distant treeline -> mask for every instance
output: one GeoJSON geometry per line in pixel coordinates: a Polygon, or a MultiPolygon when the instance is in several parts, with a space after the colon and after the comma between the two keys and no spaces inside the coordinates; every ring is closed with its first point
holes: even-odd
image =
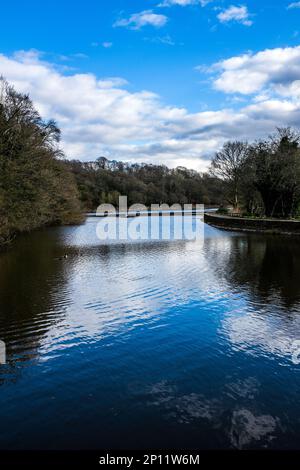
{"type": "Polygon", "coordinates": [[[219,179],[208,174],[203,174],[181,167],[170,169],[163,165],[141,164],[132,164],[114,161],[110,161],[102,157],[92,163],[83,163],[79,161],[65,162],[67,166],[75,176],[82,204],[85,209],[91,211],[96,209],[99,204],[106,203],[118,204],[119,195],[124,195],[128,196],[128,204],[140,203],[146,205],[165,203],[171,205],[175,203],[183,204],[187,203],[213,205],[220,205],[223,201],[223,193],[222,184],[219,179]]]}

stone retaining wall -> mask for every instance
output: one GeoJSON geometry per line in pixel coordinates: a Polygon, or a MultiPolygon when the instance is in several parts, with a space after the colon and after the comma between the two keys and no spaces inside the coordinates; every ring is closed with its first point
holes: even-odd
{"type": "Polygon", "coordinates": [[[282,234],[300,235],[300,221],[288,220],[270,219],[248,218],[225,216],[226,215],[210,214],[206,213],[204,216],[204,222],[220,228],[237,231],[260,232],[282,234]]]}

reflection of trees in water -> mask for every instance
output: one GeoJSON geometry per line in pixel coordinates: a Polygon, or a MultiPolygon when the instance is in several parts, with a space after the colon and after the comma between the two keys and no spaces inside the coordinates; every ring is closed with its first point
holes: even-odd
{"type": "Polygon", "coordinates": [[[257,298],[256,299],[275,303],[281,301],[285,307],[292,307],[300,301],[300,240],[287,237],[253,235],[244,236],[235,236],[224,239],[205,239],[205,253],[212,260],[211,266],[215,268],[219,276],[226,279],[234,289],[241,290],[245,289],[257,298]]]}
{"type": "Polygon", "coordinates": [[[25,360],[35,357],[38,348],[41,340],[63,313],[68,301],[66,293],[66,285],[68,274],[68,265],[65,261],[59,259],[63,254],[63,246],[59,246],[55,230],[33,233],[27,236],[20,237],[8,251],[1,254],[0,259],[0,338],[5,341],[7,348],[9,367],[14,367],[16,362],[25,360]],[[56,308],[60,302],[60,309],[56,308]]]}
{"type": "Polygon", "coordinates": [[[145,241],[127,242],[123,243],[121,242],[109,244],[109,243],[97,246],[90,246],[84,247],[84,252],[86,256],[89,252],[92,256],[96,255],[109,258],[113,256],[120,257],[127,254],[132,253],[139,253],[144,254],[151,257],[152,255],[160,253],[173,252],[171,251],[177,252],[181,249],[184,250],[186,246],[189,242],[184,240],[173,241],[171,242],[167,240],[165,241],[158,240],[156,241],[151,241],[143,242],[145,241]]]}
{"type": "MultiPolygon", "coordinates": [[[[182,241],[170,243],[157,241],[152,243],[128,243],[73,246],[67,245],[64,237],[65,229],[50,229],[20,237],[8,251],[0,254],[0,338],[7,344],[8,360],[7,371],[14,369],[21,362],[33,359],[38,356],[38,352],[43,340],[54,325],[60,322],[64,321],[67,310],[74,302],[71,280],[78,272],[82,272],[83,268],[90,270],[96,269],[99,261],[99,272],[103,275],[111,274],[111,282],[117,283],[119,274],[123,274],[122,270],[118,272],[108,270],[103,267],[112,265],[121,269],[122,263],[117,263],[130,253],[138,254],[141,259],[149,260],[163,252],[178,251],[178,247],[187,244],[182,241]],[[68,258],[64,259],[64,253],[68,253],[68,258]],[[89,265],[84,267],[85,263],[89,265]]],[[[91,286],[87,285],[82,287],[85,291],[89,288],[95,290],[95,285],[92,281],[91,286]]],[[[100,281],[96,275],[95,282],[100,281]]]]}

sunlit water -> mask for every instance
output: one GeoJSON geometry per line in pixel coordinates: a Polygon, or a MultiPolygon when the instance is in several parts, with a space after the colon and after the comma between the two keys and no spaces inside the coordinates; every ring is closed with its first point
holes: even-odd
{"type": "Polygon", "coordinates": [[[7,344],[7,365],[0,365],[0,449],[179,448],[202,449],[219,448],[300,448],[300,355],[296,355],[300,337],[300,241],[288,238],[233,234],[205,226],[205,241],[101,242],[96,237],[97,219],[90,218],[84,226],[49,229],[22,237],[6,252],[0,255],[0,338],[7,344]],[[60,259],[67,252],[68,259],[60,259]]]}

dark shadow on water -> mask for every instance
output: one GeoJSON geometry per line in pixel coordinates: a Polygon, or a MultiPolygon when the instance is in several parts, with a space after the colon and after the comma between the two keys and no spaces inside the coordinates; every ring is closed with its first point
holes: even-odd
{"type": "Polygon", "coordinates": [[[300,301],[300,243],[299,239],[287,237],[256,235],[252,234],[247,236],[243,235],[239,236],[228,237],[224,245],[224,240],[210,238],[205,240],[205,254],[211,261],[212,266],[220,277],[226,279],[234,291],[242,291],[246,290],[257,300],[276,304],[280,303],[288,309],[298,305],[300,301]]]}
{"type": "Polygon", "coordinates": [[[66,288],[69,268],[67,261],[63,258],[65,250],[58,243],[56,233],[45,230],[20,237],[9,249],[0,255],[0,337],[6,344],[9,361],[6,367],[7,373],[13,373],[16,365],[20,362],[25,364],[27,360],[32,361],[38,354],[41,340],[53,324],[60,321],[66,307],[71,301],[66,288]]]}

